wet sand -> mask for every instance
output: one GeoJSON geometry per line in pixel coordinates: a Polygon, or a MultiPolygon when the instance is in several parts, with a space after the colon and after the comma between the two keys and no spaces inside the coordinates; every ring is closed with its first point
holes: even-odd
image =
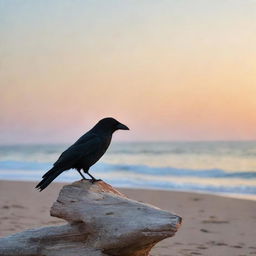
{"type": "MultiPolygon", "coordinates": [[[[157,244],[151,252],[152,256],[202,255],[211,256],[245,256],[256,255],[256,201],[228,198],[211,195],[183,192],[163,191],[136,189],[119,189],[130,198],[155,205],[161,208],[177,214],[183,217],[183,223],[181,227],[174,237],[165,240],[157,244]]],[[[49,211],[52,204],[57,198],[59,191],[63,184],[57,183],[53,183],[43,192],[38,192],[34,189],[36,182],[22,182],[4,181],[0,180],[0,236],[6,236],[26,229],[35,228],[41,226],[61,224],[65,222],[49,215],[49,211]]]]}

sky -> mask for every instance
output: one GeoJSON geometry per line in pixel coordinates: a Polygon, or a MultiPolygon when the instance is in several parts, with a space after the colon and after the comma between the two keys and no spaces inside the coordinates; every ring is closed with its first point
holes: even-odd
{"type": "Polygon", "coordinates": [[[25,0],[0,0],[0,144],[37,143],[61,143],[72,142],[89,129],[102,117],[112,116],[131,128],[129,132],[120,131],[116,136],[116,141],[161,141],[256,140],[256,0],[200,0],[190,1],[180,0],[158,1],[146,0],[108,1],[66,0],[25,0]]]}

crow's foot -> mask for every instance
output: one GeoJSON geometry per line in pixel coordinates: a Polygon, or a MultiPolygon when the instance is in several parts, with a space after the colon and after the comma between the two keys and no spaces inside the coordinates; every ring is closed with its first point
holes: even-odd
{"type": "Polygon", "coordinates": [[[102,179],[90,179],[90,181],[92,184],[96,182],[102,181],[102,179]]]}

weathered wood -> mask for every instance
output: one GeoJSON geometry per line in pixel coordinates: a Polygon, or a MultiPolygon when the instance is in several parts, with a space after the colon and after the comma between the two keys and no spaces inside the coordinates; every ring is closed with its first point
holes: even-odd
{"type": "Polygon", "coordinates": [[[109,185],[102,181],[93,184],[89,181],[80,181],[63,187],[56,202],[53,204],[50,215],[64,219],[69,223],[62,226],[55,226],[47,227],[26,231],[0,239],[0,256],[8,256],[21,255],[28,256],[86,256],[147,256],[154,245],[161,240],[174,235],[178,228],[182,219],[178,216],[150,205],[142,203],[129,199],[109,185]]]}

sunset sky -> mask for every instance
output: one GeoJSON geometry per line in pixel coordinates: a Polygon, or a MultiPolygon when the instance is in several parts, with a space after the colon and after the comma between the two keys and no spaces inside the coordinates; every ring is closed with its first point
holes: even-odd
{"type": "Polygon", "coordinates": [[[189,1],[181,0],[165,1],[151,0],[115,1],[110,0],[94,1],[0,0],[0,144],[23,143],[49,143],[72,142],[85,132],[101,118],[111,115],[130,127],[131,132],[119,132],[116,137],[116,141],[225,140],[256,140],[256,0],[213,0],[209,1],[201,0],[189,1]]]}

